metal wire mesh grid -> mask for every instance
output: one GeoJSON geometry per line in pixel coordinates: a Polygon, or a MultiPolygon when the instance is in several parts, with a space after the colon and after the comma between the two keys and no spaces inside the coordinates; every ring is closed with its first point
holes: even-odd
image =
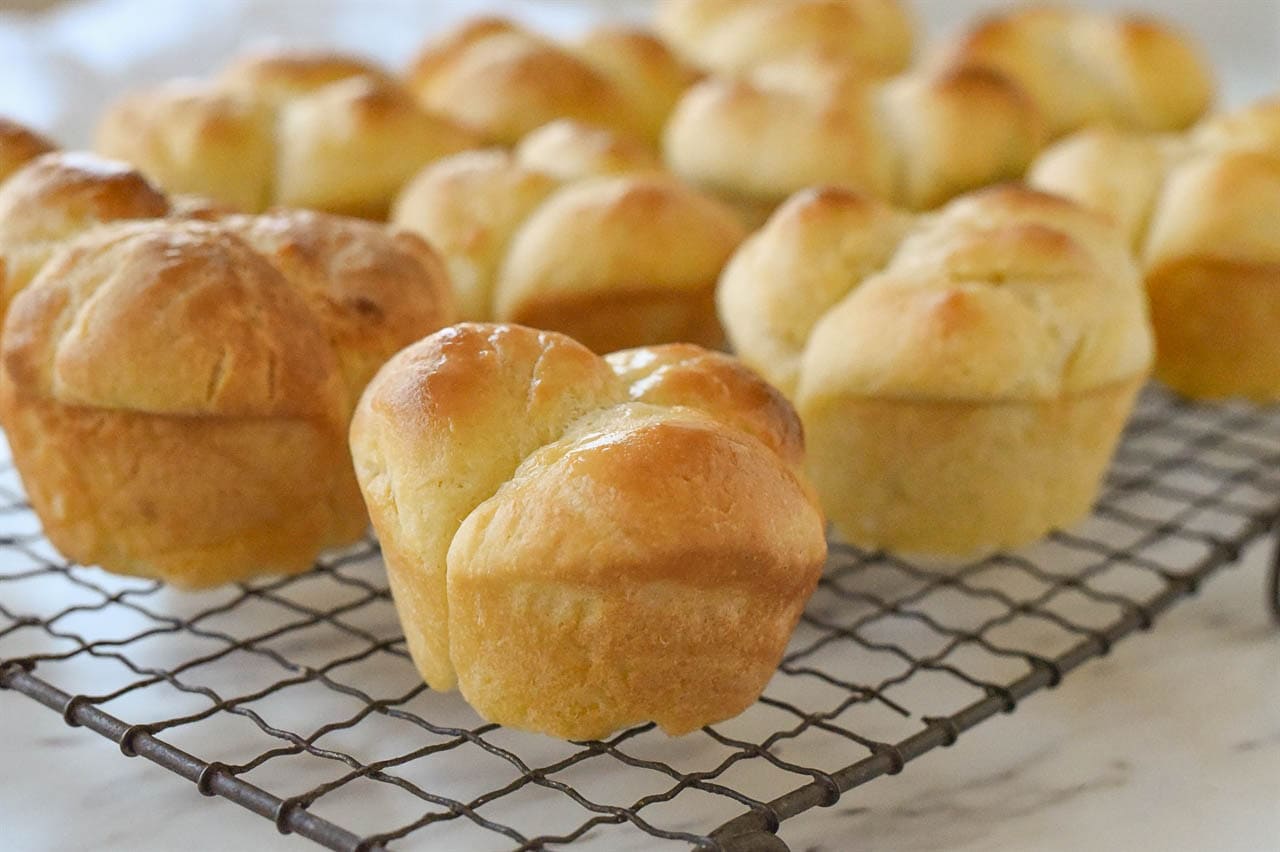
{"type": "Polygon", "coordinates": [[[373,541],[324,559],[308,574],[192,595],[66,563],[47,545],[9,464],[0,478],[0,621],[0,685],[22,692],[119,743],[124,754],[140,754],[190,779],[206,794],[224,796],[331,848],[540,848],[571,844],[600,848],[784,849],[772,834],[781,822],[882,774],[899,772],[905,763],[1044,688],[1153,619],[1272,526],[1280,512],[1280,412],[1230,406],[1194,406],[1149,389],[1138,407],[1093,516],[1033,547],[964,564],[931,564],[835,545],[827,570],[778,671],[759,702],[741,717],[676,740],[643,725],[601,742],[563,743],[483,723],[456,695],[433,694],[422,685],[407,657],[373,541]]]}

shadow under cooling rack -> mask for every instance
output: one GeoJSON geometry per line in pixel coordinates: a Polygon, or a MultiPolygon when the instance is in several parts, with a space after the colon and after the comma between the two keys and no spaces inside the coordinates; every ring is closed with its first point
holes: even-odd
{"type": "Polygon", "coordinates": [[[696,847],[726,850],[786,849],[774,835],[779,824],[913,760],[1065,676],[1155,618],[1272,527],[1280,514],[1280,412],[1237,406],[1195,406],[1151,389],[1144,394],[1091,518],[1030,548],[959,565],[932,564],[833,545],[830,563],[776,674],[758,703],[738,718],[674,740],[647,724],[598,742],[565,743],[484,723],[457,696],[432,693],[423,686],[407,657],[374,542],[325,558],[308,574],[191,595],[65,563],[43,539],[9,463],[0,472],[0,682],[119,744],[124,754],[142,756],[273,821],[276,827],[339,850],[394,848],[543,848],[570,844],[609,850],[696,847]]]}

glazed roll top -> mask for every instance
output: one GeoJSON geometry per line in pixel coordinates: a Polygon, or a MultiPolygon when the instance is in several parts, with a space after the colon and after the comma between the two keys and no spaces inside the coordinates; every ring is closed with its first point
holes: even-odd
{"type": "Polygon", "coordinates": [[[662,163],[654,151],[636,140],[568,119],[559,119],[543,126],[522,139],[514,150],[515,160],[524,168],[550,176],[559,181],[564,182],[595,176],[662,171],[662,163]]]}
{"type": "Polygon", "coordinates": [[[236,58],[216,76],[221,87],[276,109],[297,98],[311,94],[334,83],[356,78],[366,78],[376,82],[390,83],[391,79],[381,67],[355,56],[284,49],[247,53],[236,58]]]}
{"type": "Polygon", "coordinates": [[[616,136],[578,124],[553,124],[524,139],[514,153],[498,150],[469,152],[434,163],[415,178],[397,201],[392,221],[425,236],[447,258],[463,318],[515,322],[567,333],[598,352],[651,343],[686,341],[715,345],[723,338],[714,311],[714,281],[744,233],[730,210],[659,171],[651,154],[616,136]]]}
{"type": "Polygon", "coordinates": [[[1013,11],[986,19],[941,54],[943,63],[956,67],[978,67],[997,71],[1014,81],[1030,95],[1054,137],[1094,124],[1108,124],[1129,129],[1172,130],[1188,127],[1204,114],[1213,98],[1213,76],[1197,46],[1188,37],[1155,20],[1136,16],[1123,17],[1074,9],[1044,7],[1013,11]]]}
{"type": "Polygon", "coordinates": [[[1037,185],[1075,199],[1110,216],[1125,232],[1138,254],[1150,268],[1180,254],[1209,253],[1238,254],[1242,260],[1256,254],[1270,256],[1269,217],[1262,212],[1270,207],[1268,185],[1269,160],[1280,158],[1280,101],[1263,101],[1236,111],[1217,115],[1182,136],[1096,129],[1076,134],[1043,153],[1031,171],[1029,179],[1037,185]]]}
{"type": "Polygon", "coordinates": [[[830,188],[798,194],[744,245],[725,272],[720,291],[721,312],[736,350],[774,384],[804,400],[827,392],[902,397],[981,399],[1050,397],[1141,374],[1149,366],[1150,346],[1138,274],[1122,242],[1104,220],[1069,202],[1021,188],[1007,186],[965,196],[936,214],[914,217],[864,196],[830,188]]]}
{"type": "Polygon", "coordinates": [[[99,224],[129,219],[150,219],[169,215],[171,208],[168,199],[140,173],[125,164],[88,154],[56,152],[39,156],[14,172],[0,187],[0,319],[14,298],[27,286],[60,245],[99,224]]]}
{"type": "Polygon", "coordinates": [[[358,220],[306,211],[277,211],[257,216],[239,215],[222,218],[221,226],[244,239],[277,268],[303,298],[321,324],[336,355],[352,407],[373,375],[395,352],[429,332],[450,324],[456,316],[448,275],[439,256],[417,235],[358,220]]]}
{"type": "Polygon", "coordinates": [[[127,95],[113,103],[102,117],[97,130],[95,147],[104,155],[131,162],[170,192],[208,194],[239,209],[255,211],[265,208],[272,200],[274,188],[275,146],[273,112],[266,104],[228,92],[213,84],[196,80],[177,80],[127,95]]]}
{"type": "Polygon", "coordinates": [[[176,80],[125,96],[108,108],[98,127],[96,147],[105,154],[131,162],[169,191],[205,195],[253,213],[273,204],[315,207],[333,212],[377,218],[385,216],[392,197],[406,179],[432,159],[475,145],[475,135],[451,120],[423,109],[408,93],[377,68],[352,56],[289,53],[257,54],[235,62],[214,80],[176,80]]]}
{"type": "Polygon", "coordinates": [[[1098,129],[1075,134],[1044,153],[1029,174],[1035,184],[1073,198],[1110,216],[1124,231],[1144,266],[1159,342],[1158,376],[1180,391],[1197,397],[1245,396],[1266,401],[1280,395],[1280,372],[1271,367],[1280,356],[1274,330],[1280,321],[1280,299],[1271,298],[1280,269],[1280,237],[1273,226],[1280,211],[1280,102],[1266,101],[1211,118],[1185,135],[1166,135],[1098,129]]]}
{"type": "Polygon", "coordinates": [[[801,63],[762,68],[746,79],[711,78],[693,87],[679,104],[666,131],[665,150],[671,169],[689,181],[736,203],[750,220],[760,220],[791,193],[811,185],[838,185],[914,209],[931,209],[964,190],[1019,176],[1040,148],[1042,133],[1038,115],[1022,90],[1001,76],[978,69],[907,75],[885,83],[839,67],[801,63]]]}
{"type": "Polygon", "coordinates": [[[57,150],[57,145],[49,139],[31,129],[0,115],[0,183],[4,182],[11,174],[36,157],[57,150]]]}
{"type": "Polygon", "coordinates": [[[52,543],[71,559],[122,573],[158,578],[182,587],[201,588],[268,573],[304,571],[323,548],[348,544],[363,535],[367,522],[345,439],[354,402],[377,369],[399,349],[455,319],[444,265],[419,238],[371,223],[303,211],[282,211],[263,216],[229,215],[212,222],[176,217],[101,224],[77,235],[64,229],[40,245],[52,254],[9,307],[0,354],[0,414],[26,489],[52,543]]]}
{"type": "Polygon", "coordinates": [[[604,360],[565,337],[520,327],[461,324],[403,351],[384,368],[366,393],[351,429],[359,476],[386,554],[395,597],[415,661],[433,689],[460,687],[486,719],[572,738],[595,737],[648,718],[675,734],[738,712],[752,702],[775,665],[825,556],[821,517],[795,470],[801,449],[800,428],[790,407],[762,381],[727,357],[686,345],[621,352],[604,360]]]}
{"type": "Polygon", "coordinates": [[[871,76],[884,76],[904,71],[911,59],[913,36],[911,18],[899,0],[662,0],[657,5],[655,24],[660,34],[682,54],[700,66],[722,74],[738,74],[768,63],[802,58],[812,58],[854,65],[871,76]]]}
{"type": "Polygon", "coordinates": [[[1130,257],[1107,223],[1077,206],[1051,196],[1012,188],[991,190],[961,199],[914,227],[881,272],[863,282],[818,321],[804,351],[798,396],[809,401],[826,394],[856,394],[881,397],[977,400],[1048,399],[1087,391],[1146,374],[1152,353],[1140,280],[1130,257]]]}
{"type": "Polygon", "coordinates": [[[472,20],[425,46],[408,73],[408,85],[423,104],[480,131],[490,142],[511,145],[530,132],[558,118],[575,119],[656,144],[667,115],[679,95],[696,76],[658,40],[642,32],[612,28],[593,31],[577,44],[563,45],[501,18],[481,18],[472,20]]]}
{"type": "Polygon", "coordinates": [[[241,240],[214,225],[193,222],[124,224],[90,235],[64,249],[45,272],[40,283],[14,305],[4,345],[6,374],[21,392],[69,404],[173,415],[292,416],[340,422],[346,391],[338,380],[332,349],[317,328],[300,294],[284,283],[276,269],[241,240]]]}

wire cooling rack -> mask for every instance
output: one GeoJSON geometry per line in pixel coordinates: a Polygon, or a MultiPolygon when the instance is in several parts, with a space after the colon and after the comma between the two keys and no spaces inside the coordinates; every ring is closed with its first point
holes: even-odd
{"type": "Polygon", "coordinates": [[[599,742],[564,743],[483,723],[457,696],[430,693],[408,660],[373,541],[322,560],[310,574],[192,595],[66,563],[43,540],[9,463],[0,478],[0,647],[0,686],[18,691],[118,743],[125,755],[140,755],[191,780],[203,794],[223,796],[272,820],[281,832],[296,832],[330,848],[535,849],[571,844],[603,849],[699,848],[742,851],[786,849],[775,833],[780,823],[904,765],[1060,679],[1128,634],[1151,626],[1157,616],[1273,526],[1280,514],[1280,412],[1236,406],[1195,406],[1150,389],[1143,395],[1093,516],[1031,548],[958,565],[929,564],[838,546],[775,677],[756,706],[737,718],[676,740],[645,724],[599,742]]]}

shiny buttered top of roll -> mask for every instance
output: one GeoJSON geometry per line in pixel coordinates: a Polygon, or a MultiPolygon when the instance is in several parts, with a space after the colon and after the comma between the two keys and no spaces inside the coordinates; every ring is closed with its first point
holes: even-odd
{"type": "Polygon", "coordinates": [[[173,219],[102,225],[61,246],[10,306],[0,353],[0,411],[19,473],[49,538],[63,554],[83,564],[199,588],[267,573],[304,571],[321,549],[351,542],[361,535],[367,522],[344,439],[352,405],[373,373],[393,352],[454,319],[443,265],[420,239],[369,223],[306,212],[281,212],[259,217],[232,217],[217,223],[173,219]]]}
{"type": "Polygon", "coordinates": [[[693,82],[697,75],[654,36],[641,30],[612,27],[597,28],[574,43],[559,43],[508,20],[486,17],[473,19],[427,44],[412,64],[405,81],[423,104],[479,131],[491,143],[511,145],[536,128],[559,118],[578,120],[656,144],[668,114],[682,91],[693,82]]]}
{"type": "Polygon", "coordinates": [[[719,291],[721,312],[735,350],[771,382],[798,398],[836,388],[863,395],[980,400],[1046,398],[1086,390],[1144,373],[1152,358],[1139,275],[1119,233],[1106,220],[1067,200],[1010,184],[961,197],[934,214],[912,215],[865,196],[837,189],[811,189],[792,198],[761,231],[749,238],[726,269],[719,291]]]}
{"type": "Polygon", "coordinates": [[[1021,545],[1081,518],[1090,507],[1133,400],[1151,365],[1152,342],[1141,278],[1118,230],[1103,218],[1061,198],[1014,185],[963,196],[935,213],[916,216],[842,189],[817,189],[798,194],[742,246],[725,271],[718,294],[722,319],[736,353],[796,401],[809,440],[808,468],[828,514],[842,535],[863,546],[964,556],[988,549],[1021,545]]]}
{"type": "Polygon", "coordinates": [[[1157,376],[1181,393],[1200,398],[1244,397],[1260,401],[1280,399],[1280,234],[1274,225],[1280,216],[1280,101],[1265,100],[1244,108],[1211,117],[1185,134],[1155,134],[1096,128],[1066,138],[1040,156],[1030,173],[1029,181],[1107,214],[1123,231],[1144,267],[1158,345],[1157,376]]]}
{"type": "Polygon", "coordinates": [[[903,71],[911,61],[914,25],[904,3],[899,0],[658,0],[654,22],[659,33],[682,54],[701,67],[723,74],[739,74],[771,62],[801,58],[814,58],[851,64],[870,76],[883,76],[903,71]]]}
{"type": "Polygon", "coordinates": [[[394,207],[393,223],[424,235],[446,258],[464,319],[510,321],[566,333],[598,352],[653,343],[686,341],[715,346],[723,339],[714,310],[714,288],[719,272],[745,233],[730,210],[660,171],[651,153],[609,132],[560,121],[527,136],[513,153],[496,149],[463,153],[429,166],[408,185],[394,207]]]}
{"type": "Polygon", "coordinates": [[[61,245],[99,224],[123,220],[159,218],[171,214],[171,204],[164,194],[135,169],[126,164],[81,152],[50,152],[30,160],[0,185],[0,320],[12,300],[22,291],[61,245]]]}
{"type": "Polygon", "coordinates": [[[1189,36],[1154,18],[1107,14],[1057,7],[1036,7],[990,16],[936,55],[936,61],[948,66],[985,68],[1005,75],[1029,93],[1053,137],[1096,124],[1147,130],[1174,130],[1189,127],[1205,113],[1213,98],[1214,82],[1212,73],[1198,45],[1189,36]]]}
{"type": "Polygon", "coordinates": [[[914,73],[881,82],[845,66],[798,61],[765,66],[744,77],[711,77],[691,88],[678,105],[665,132],[664,149],[669,168],[686,180],[733,203],[751,224],[760,224],[776,206],[796,191],[815,185],[841,186],[914,209],[930,209],[965,191],[1021,175],[1043,142],[1040,118],[1024,92],[1002,76],[978,68],[914,73]]]}
{"type": "Polygon", "coordinates": [[[399,353],[366,389],[351,427],[351,445],[359,479],[386,558],[394,598],[414,661],[432,689],[458,688],[482,716],[494,722],[571,739],[595,738],[650,719],[674,735],[733,716],[756,700],[779,660],[824,561],[823,518],[798,470],[803,446],[799,422],[789,404],[762,380],[730,357],[685,344],[636,349],[601,358],[565,336],[512,325],[463,324],[437,333],[399,353]]]}
{"type": "Polygon", "coordinates": [[[98,125],[96,147],[105,154],[131,162],[170,192],[202,194],[249,213],[274,205],[304,207],[373,218],[385,217],[390,201],[403,182],[430,160],[474,146],[479,139],[468,129],[419,105],[410,93],[383,71],[360,59],[335,54],[286,52],[252,54],[233,62],[222,74],[210,80],[174,80],[126,95],[109,106],[98,125]]]}
{"type": "Polygon", "coordinates": [[[10,119],[0,116],[0,183],[4,182],[10,175],[31,160],[41,155],[57,150],[58,146],[51,140],[30,128],[10,119]]]}

